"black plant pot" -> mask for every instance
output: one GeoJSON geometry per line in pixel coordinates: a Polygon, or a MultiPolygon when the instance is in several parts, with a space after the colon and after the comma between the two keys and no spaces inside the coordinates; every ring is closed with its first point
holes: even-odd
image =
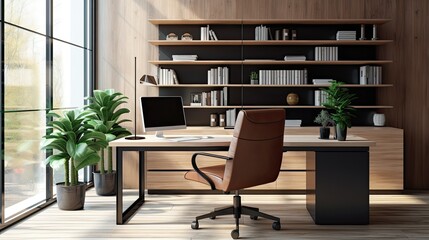
{"type": "Polygon", "coordinates": [[[337,124],[336,127],[336,139],[339,141],[345,141],[347,136],[347,127],[341,128],[339,124],[337,124]]]}
{"type": "Polygon", "coordinates": [[[320,127],[320,139],[329,139],[330,135],[330,129],[329,127],[325,128],[326,127],[320,127]]]}
{"type": "Polygon", "coordinates": [[[109,196],[116,195],[116,185],[117,187],[116,180],[116,170],[111,173],[100,174],[100,171],[95,171],[97,172],[93,172],[94,176],[94,184],[96,191],[97,195],[102,196],[109,196]]]}
{"type": "Polygon", "coordinates": [[[79,182],[79,184],[75,186],[65,186],[63,182],[56,184],[57,194],[57,201],[59,209],[64,210],[81,210],[84,208],[86,189],[86,184],[84,183],[79,182]]]}

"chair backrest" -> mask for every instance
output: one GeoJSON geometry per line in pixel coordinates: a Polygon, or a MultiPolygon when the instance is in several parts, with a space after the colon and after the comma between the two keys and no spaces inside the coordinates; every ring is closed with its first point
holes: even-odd
{"type": "Polygon", "coordinates": [[[245,188],[259,185],[275,181],[278,177],[282,160],[285,117],[285,111],[282,109],[267,109],[263,110],[244,110],[239,113],[237,118],[232,140],[229,149],[228,156],[234,159],[226,162],[223,184],[223,191],[239,190],[245,188]]]}

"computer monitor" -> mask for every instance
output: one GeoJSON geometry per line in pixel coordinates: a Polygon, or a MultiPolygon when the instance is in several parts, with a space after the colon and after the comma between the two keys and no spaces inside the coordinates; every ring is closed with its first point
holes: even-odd
{"type": "Polygon", "coordinates": [[[163,137],[163,130],[184,129],[186,128],[186,121],[183,106],[183,102],[181,96],[161,96],[157,97],[142,97],[140,102],[141,106],[143,129],[144,132],[151,131],[156,131],[156,137],[163,137]]]}

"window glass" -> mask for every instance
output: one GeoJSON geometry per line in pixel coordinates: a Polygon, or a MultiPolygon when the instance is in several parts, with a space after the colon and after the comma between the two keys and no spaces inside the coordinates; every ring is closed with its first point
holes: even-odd
{"type": "Polygon", "coordinates": [[[84,4],[84,0],[53,0],[53,37],[59,39],[78,45],[84,47],[84,21],[85,11],[84,4]]]}
{"type": "Polygon", "coordinates": [[[84,100],[84,83],[85,79],[84,68],[85,61],[84,60],[84,49],[59,41],[54,40],[53,49],[54,60],[53,63],[53,92],[54,100],[53,104],[54,108],[74,108],[83,106],[84,100]]]}
{"type": "Polygon", "coordinates": [[[5,32],[5,110],[46,109],[46,38],[37,34],[13,26],[5,25],[5,32]]]}
{"type": "Polygon", "coordinates": [[[45,135],[46,115],[45,111],[35,111],[33,112],[8,112],[4,114],[5,118],[5,141],[4,145],[5,149],[4,153],[5,157],[5,213],[6,219],[16,213],[32,206],[46,198],[46,166],[44,165],[45,153],[39,150],[42,137],[45,135]]]}
{"type": "Polygon", "coordinates": [[[46,0],[5,0],[5,11],[4,9],[5,17],[5,21],[19,26],[25,28],[44,34],[46,34],[46,0]]]}

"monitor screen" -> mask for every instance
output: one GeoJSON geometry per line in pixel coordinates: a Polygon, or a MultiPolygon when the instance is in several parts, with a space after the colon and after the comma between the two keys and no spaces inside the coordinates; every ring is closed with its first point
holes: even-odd
{"type": "Polygon", "coordinates": [[[183,106],[182,98],[179,96],[162,96],[160,97],[141,97],[141,109],[143,124],[143,129],[145,132],[150,131],[159,131],[173,129],[182,129],[186,128],[186,123],[183,106]]]}

